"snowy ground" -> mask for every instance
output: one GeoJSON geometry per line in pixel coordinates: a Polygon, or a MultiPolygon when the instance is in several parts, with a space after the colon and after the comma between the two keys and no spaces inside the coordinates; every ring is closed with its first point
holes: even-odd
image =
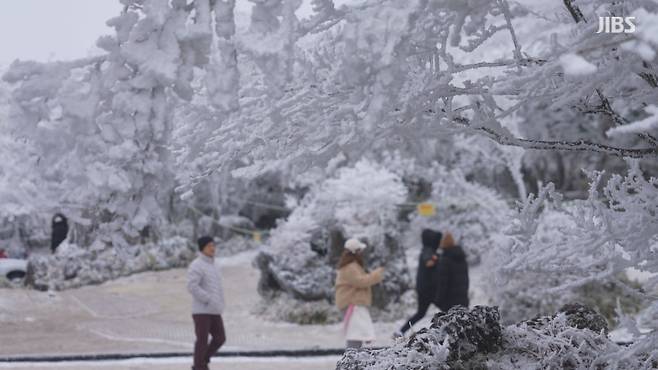
{"type": "MultiPolygon", "coordinates": [[[[190,298],[185,288],[186,277],[184,268],[166,271],[139,274],[100,285],[59,292],[54,297],[42,292],[19,290],[9,290],[3,293],[0,302],[3,326],[9,329],[0,334],[3,343],[10,343],[0,348],[1,355],[34,354],[51,354],[184,351],[192,349],[193,337],[190,309],[190,298]]],[[[251,252],[220,260],[225,279],[226,298],[228,303],[224,317],[228,338],[225,349],[230,350],[294,349],[320,347],[341,347],[339,326],[302,326],[263,322],[250,312],[259,300],[256,291],[258,272],[249,263],[255,254],[251,252]]]]}
{"type": "MultiPolygon", "coordinates": [[[[97,286],[90,286],[56,293],[52,296],[47,293],[20,289],[4,289],[0,295],[0,356],[85,354],[98,353],[136,353],[192,351],[193,335],[190,311],[190,298],[185,289],[185,269],[176,269],[167,271],[142,273],[97,286]]],[[[250,265],[256,252],[245,252],[230,258],[218,259],[224,275],[227,307],[224,317],[227,334],[226,350],[306,349],[311,348],[340,348],[344,345],[339,325],[320,326],[316,325],[302,326],[283,323],[266,322],[251,313],[259,298],[256,291],[258,271],[250,265]]],[[[396,324],[377,324],[381,339],[375,345],[390,344],[389,336],[396,324]]],[[[302,363],[300,369],[325,369],[327,359],[302,363]]],[[[147,369],[150,365],[121,365],[116,368],[147,369]]],[[[257,360],[250,369],[261,368],[257,360]]],[[[238,361],[234,359],[220,359],[221,362],[238,361]]],[[[105,368],[114,368],[110,365],[99,365],[105,368]]],[[[81,368],[89,368],[88,363],[81,368]]]]}
{"type": "MultiPolygon", "coordinates": [[[[174,370],[187,369],[192,362],[191,358],[164,358],[162,359],[137,359],[118,361],[80,362],[52,363],[48,364],[34,363],[12,364],[0,364],[0,369],[21,369],[42,370],[55,370],[60,369],[75,370],[174,370]]],[[[238,358],[216,359],[211,364],[211,368],[250,370],[280,369],[291,370],[307,370],[311,369],[324,370],[334,369],[339,357],[335,356],[327,356],[329,357],[307,358],[238,358]]]]}
{"type": "MultiPolygon", "coordinates": [[[[3,289],[0,295],[0,356],[118,353],[191,352],[194,339],[190,311],[190,298],[185,288],[186,276],[184,268],[166,271],[142,273],[96,286],[91,286],[49,294],[45,292],[19,289],[3,289]]],[[[217,258],[224,276],[227,307],[224,317],[228,340],[223,350],[246,350],[340,348],[344,345],[340,325],[298,325],[265,321],[251,312],[259,301],[256,289],[259,272],[250,264],[256,252],[250,251],[226,258],[217,258]]],[[[192,360],[178,359],[114,361],[110,362],[53,364],[12,364],[9,368],[25,367],[41,369],[57,367],[71,369],[175,369],[192,360]]],[[[230,368],[251,369],[269,369],[271,361],[288,361],[287,369],[332,369],[337,359],[332,357],[313,359],[270,359],[220,358],[218,363],[225,363],[230,368]]],[[[382,346],[391,344],[390,334],[401,325],[401,321],[393,323],[376,323],[378,339],[373,345],[382,346]]],[[[408,257],[410,263],[415,263],[417,253],[411,250],[408,257]]],[[[430,313],[418,326],[429,324],[430,313]]],[[[0,363],[0,369],[9,365],[0,363]]]]}

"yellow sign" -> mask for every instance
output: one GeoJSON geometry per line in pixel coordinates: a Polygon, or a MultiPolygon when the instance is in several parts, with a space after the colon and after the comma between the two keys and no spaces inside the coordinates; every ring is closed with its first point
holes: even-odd
{"type": "Polygon", "coordinates": [[[258,243],[260,243],[262,240],[262,236],[260,232],[254,232],[253,235],[253,240],[258,243]]]}
{"type": "Polygon", "coordinates": [[[419,203],[417,207],[418,212],[421,216],[428,217],[433,216],[436,214],[436,210],[433,204],[429,203],[419,203]]]}

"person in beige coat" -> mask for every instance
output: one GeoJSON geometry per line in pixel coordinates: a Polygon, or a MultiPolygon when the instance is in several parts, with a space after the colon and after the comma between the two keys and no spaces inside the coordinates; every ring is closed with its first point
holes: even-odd
{"type": "Polygon", "coordinates": [[[365,272],[362,252],[367,245],[356,239],[349,239],[345,244],[345,248],[339,262],[335,286],[336,290],[335,300],[338,308],[345,311],[343,322],[347,348],[360,348],[366,342],[372,342],[375,338],[374,327],[368,309],[372,302],[372,296],[371,287],[383,280],[384,269],[380,267],[369,273],[365,272]]]}

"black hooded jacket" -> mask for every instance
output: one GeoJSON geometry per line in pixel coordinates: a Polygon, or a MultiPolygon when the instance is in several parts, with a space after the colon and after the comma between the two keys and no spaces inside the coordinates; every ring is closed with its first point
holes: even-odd
{"type": "Polygon", "coordinates": [[[419,301],[433,302],[436,295],[438,284],[437,268],[436,265],[429,267],[426,266],[426,262],[431,259],[432,255],[435,255],[441,239],[442,235],[440,232],[428,229],[423,229],[421,236],[423,247],[420,254],[416,280],[416,288],[419,301]]]}
{"type": "Polygon", "coordinates": [[[437,277],[438,281],[437,294],[434,301],[442,311],[448,311],[451,307],[459,305],[466,307],[469,305],[468,293],[469,285],[468,268],[465,254],[461,246],[454,246],[454,247],[443,249],[443,253],[439,257],[437,268],[437,277]]]}
{"type": "Polygon", "coordinates": [[[60,213],[56,213],[53,217],[52,222],[51,247],[52,254],[53,252],[54,254],[57,248],[66,238],[68,234],[69,229],[67,219],[64,215],[60,213]]]}

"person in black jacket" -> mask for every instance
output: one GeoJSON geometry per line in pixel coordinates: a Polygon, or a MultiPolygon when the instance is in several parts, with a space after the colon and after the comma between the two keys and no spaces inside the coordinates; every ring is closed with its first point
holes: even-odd
{"type": "Polygon", "coordinates": [[[405,323],[398,332],[394,333],[394,337],[400,336],[409,329],[417,322],[423,318],[432,303],[435,303],[436,294],[438,286],[437,264],[438,258],[437,252],[442,236],[440,232],[429,229],[424,229],[421,234],[421,238],[423,246],[420,254],[418,268],[416,278],[416,288],[418,299],[418,304],[416,313],[410,318],[405,323]]]}
{"type": "Polygon", "coordinates": [[[51,250],[54,255],[57,248],[66,238],[68,234],[69,229],[67,219],[64,215],[60,213],[56,213],[53,217],[52,221],[51,250]]]}
{"type": "Polygon", "coordinates": [[[469,285],[468,267],[465,254],[461,246],[457,245],[450,233],[445,233],[441,239],[440,246],[442,252],[439,257],[436,269],[438,284],[434,302],[444,312],[455,306],[460,306],[468,307],[469,303],[468,293],[469,285]]]}

